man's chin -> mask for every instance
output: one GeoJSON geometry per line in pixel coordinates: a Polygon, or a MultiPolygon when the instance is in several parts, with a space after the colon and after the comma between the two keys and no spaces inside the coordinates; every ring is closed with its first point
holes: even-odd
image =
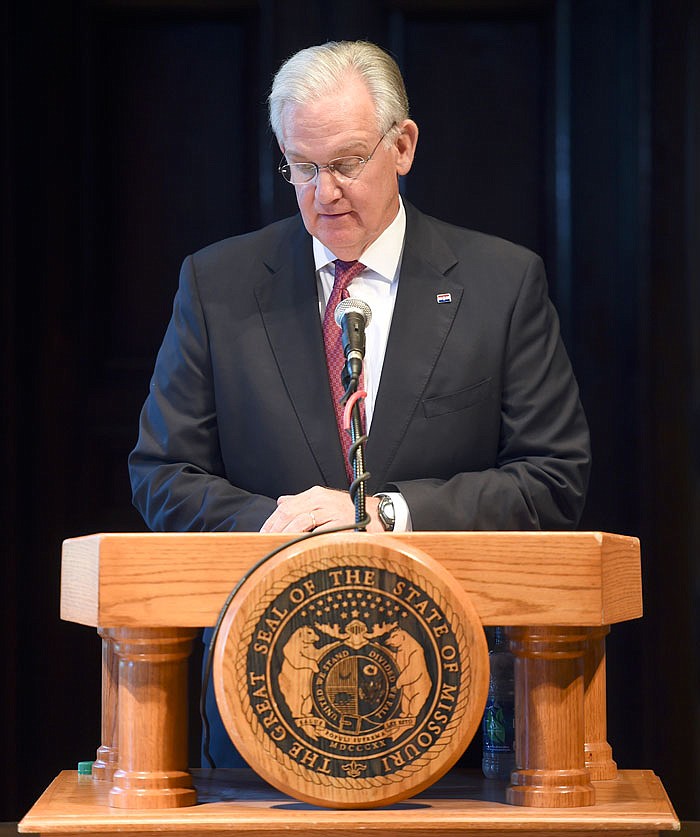
{"type": "Polygon", "coordinates": [[[329,230],[326,225],[321,225],[314,234],[317,239],[326,247],[339,258],[346,260],[350,260],[357,259],[364,249],[363,243],[363,239],[357,235],[356,229],[353,233],[336,230],[329,230]]]}

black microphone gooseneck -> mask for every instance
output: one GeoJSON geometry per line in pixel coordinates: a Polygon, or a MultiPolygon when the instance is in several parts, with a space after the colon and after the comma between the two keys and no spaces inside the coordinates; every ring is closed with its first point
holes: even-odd
{"type": "MultiPolygon", "coordinates": [[[[365,350],[365,328],[371,322],[372,313],[368,304],[358,298],[346,298],[335,307],[334,318],[342,333],[342,342],[346,363],[342,370],[341,381],[345,391],[340,403],[346,403],[357,392],[363,365],[365,350]]],[[[353,480],[348,490],[355,506],[356,529],[364,531],[369,520],[366,515],[366,499],[365,484],[371,475],[365,471],[364,460],[364,446],[367,439],[362,423],[362,415],[359,404],[359,398],[354,398],[350,417],[350,430],[352,443],[348,454],[353,470],[353,480]]]]}

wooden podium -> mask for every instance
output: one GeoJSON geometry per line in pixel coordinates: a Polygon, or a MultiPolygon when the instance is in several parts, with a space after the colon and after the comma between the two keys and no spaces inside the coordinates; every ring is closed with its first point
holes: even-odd
{"type": "Polygon", "coordinates": [[[102,740],[91,777],[62,772],[19,825],[20,832],[101,834],[118,830],[149,835],[155,832],[277,834],[455,834],[519,832],[649,834],[681,827],[659,779],[649,771],[618,771],[606,738],[605,637],[611,624],[642,616],[639,542],[633,538],[597,533],[443,533],[352,535],[389,545],[410,544],[436,559],[467,592],[484,625],[505,625],[516,659],[517,764],[508,787],[454,773],[410,801],[370,812],[323,810],[287,798],[245,772],[187,770],[186,688],[188,657],[199,627],[212,625],[232,588],[253,564],[287,539],[274,534],[103,534],[67,540],[63,547],[61,615],[64,619],[97,628],[103,640],[103,695],[102,740]]]}

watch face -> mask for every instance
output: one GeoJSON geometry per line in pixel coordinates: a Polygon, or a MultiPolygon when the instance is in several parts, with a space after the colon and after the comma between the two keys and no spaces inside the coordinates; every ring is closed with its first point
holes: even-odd
{"type": "Polygon", "coordinates": [[[391,498],[385,495],[383,495],[380,501],[378,510],[379,516],[386,529],[393,529],[395,521],[395,511],[393,502],[391,498]]]}

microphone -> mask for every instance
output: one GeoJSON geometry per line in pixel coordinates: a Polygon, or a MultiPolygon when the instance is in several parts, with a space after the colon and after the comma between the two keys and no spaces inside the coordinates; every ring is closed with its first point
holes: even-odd
{"type": "Polygon", "coordinates": [[[334,320],[341,329],[342,333],[342,343],[348,371],[352,380],[358,381],[361,373],[365,350],[365,329],[371,321],[372,313],[369,305],[362,300],[355,298],[347,298],[340,301],[334,310],[334,320]]]}

